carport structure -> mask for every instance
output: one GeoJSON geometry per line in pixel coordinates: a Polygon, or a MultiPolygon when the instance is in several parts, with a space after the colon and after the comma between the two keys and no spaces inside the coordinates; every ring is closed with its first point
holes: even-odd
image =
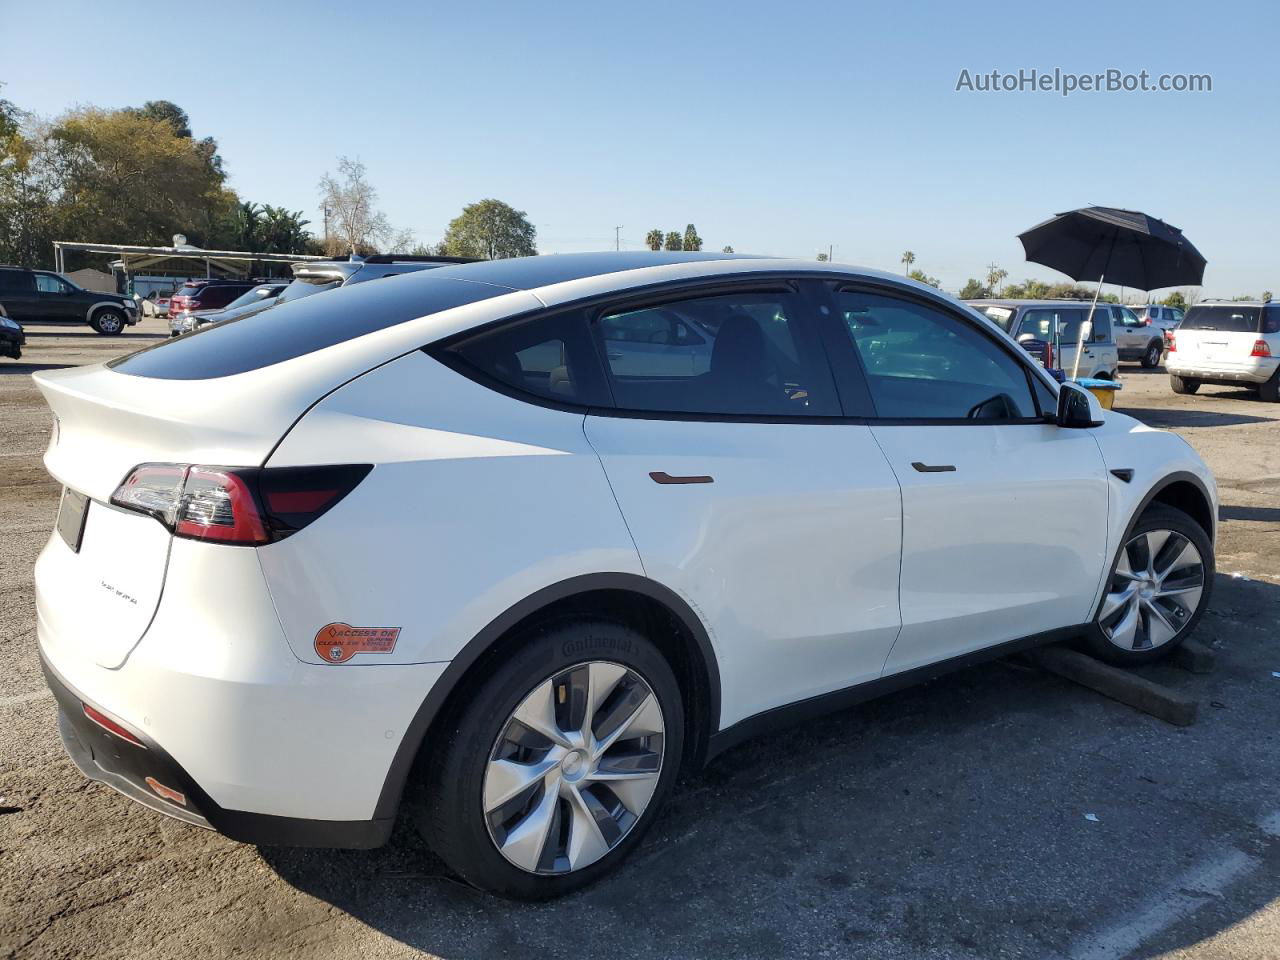
{"type": "Polygon", "coordinates": [[[174,246],[168,247],[54,241],[55,272],[65,273],[65,255],[67,251],[103,254],[116,257],[111,266],[124,272],[127,284],[129,273],[149,268],[159,267],[189,276],[194,276],[202,273],[207,277],[219,276],[250,276],[254,264],[279,263],[285,264],[330,259],[323,256],[286,253],[268,253],[202,249],[185,243],[185,238],[176,236],[174,246]]]}

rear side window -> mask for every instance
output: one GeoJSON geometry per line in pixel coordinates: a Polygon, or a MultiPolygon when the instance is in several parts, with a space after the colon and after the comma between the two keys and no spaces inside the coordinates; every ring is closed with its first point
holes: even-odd
{"type": "Polygon", "coordinates": [[[163,379],[188,380],[220,378],[270,366],[429,314],[509,293],[511,289],[487,284],[432,278],[423,273],[378,283],[354,285],[292,303],[282,303],[270,310],[209,326],[190,335],[173,339],[108,363],[119,373],[163,379]]]}
{"type": "Polygon", "coordinates": [[[843,291],[837,294],[838,315],[862,362],[878,417],[891,419],[1006,420],[1038,417],[1026,368],[974,325],[922,303],[863,291],[843,291]]]}
{"type": "Polygon", "coordinates": [[[7,293],[14,294],[34,292],[35,286],[32,275],[28,272],[16,270],[0,270],[0,293],[7,293]]]}
{"type": "Polygon", "coordinates": [[[485,379],[519,392],[562,403],[585,406],[608,406],[608,392],[583,314],[574,310],[557,314],[545,315],[507,323],[448,345],[436,356],[466,375],[478,373],[485,379]]]}
{"type": "Polygon", "coordinates": [[[840,412],[828,366],[816,336],[816,326],[803,301],[791,292],[742,292],[601,311],[595,324],[617,408],[661,413],[777,417],[838,416],[840,412]]]}
{"type": "Polygon", "coordinates": [[[1265,309],[1263,316],[1261,333],[1266,334],[1271,334],[1280,333],[1280,307],[1270,306],[1265,309]]]}
{"type": "Polygon", "coordinates": [[[1180,325],[1181,330],[1204,330],[1239,333],[1259,333],[1261,308],[1254,306],[1225,305],[1194,306],[1187,313],[1180,325]]]}
{"type": "Polygon", "coordinates": [[[1065,343],[1073,343],[1077,342],[1086,311],[1078,308],[1033,308],[1026,311],[1019,325],[1017,336],[1021,337],[1029,335],[1036,339],[1048,342],[1053,342],[1055,320],[1058,326],[1060,342],[1065,343]]]}

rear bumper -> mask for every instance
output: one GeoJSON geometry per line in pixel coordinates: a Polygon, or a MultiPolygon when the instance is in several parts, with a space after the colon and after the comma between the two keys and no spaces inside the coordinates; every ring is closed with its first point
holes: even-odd
{"type": "Polygon", "coordinates": [[[1236,362],[1183,360],[1175,353],[1169,355],[1166,361],[1166,368],[1169,373],[1182,377],[1195,379],[1210,383],[1245,383],[1260,384],[1270,379],[1280,367],[1280,357],[1252,358],[1236,362]]]}
{"type": "Polygon", "coordinates": [[[47,682],[59,705],[59,728],[65,750],[84,776],[107,785],[125,796],[157,812],[200,827],[216,830],[234,840],[261,845],[358,848],[367,849],[383,845],[389,837],[395,818],[360,821],[328,821],[303,819],[227,810],[216,804],[184,769],[143,731],[124,725],[144,746],[137,746],[103,729],[85,715],[84,705],[103,709],[74,690],[41,655],[41,663],[47,682]],[[151,784],[151,780],[168,791],[164,797],[151,784]]]}

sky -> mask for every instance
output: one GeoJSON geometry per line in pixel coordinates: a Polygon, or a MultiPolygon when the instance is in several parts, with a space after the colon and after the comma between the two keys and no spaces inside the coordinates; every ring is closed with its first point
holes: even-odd
{"type": "Polygon", "coordinates": [[[649,229],[678,230],[693,222],[708,248],[809,258],[832,247],[836,260],[900,272],[902,252],[953,292],[995,261],[1013,280],[1066,278],[1025,260],[1017,234],[1057,212],[1091,204],[1139,209],[1180,227],[1206,257],[1205,297],[1280,290],[1275,225],[1280,218],[1280,71],[1275,67],[1280,4],[1256,2],[893,3],[669,2],[623,3],[219,3],[211,6],[65,0],[54,9],[22,0],[0,0],[0,95],[41,116],[54,116],[77,104],[114,108],[167,98],[188,111],[196,137],[215,136],[233,187],[244,199],[302,210],[320,228],[317,182],[344,155],[362,160],[391,224],[435,243],[464,204],[492,196],[528,213],[543,253],[607,249],[640,248],[649,229]],[[1107,71],[1211,75],[1212,92],[984,92],[955,89],[961,76],[1034,69],[1085,74],[1107,71]]]}

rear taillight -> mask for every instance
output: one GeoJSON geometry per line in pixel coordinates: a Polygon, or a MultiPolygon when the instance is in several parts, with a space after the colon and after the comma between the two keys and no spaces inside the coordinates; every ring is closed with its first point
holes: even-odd
{"type": "Polygon", "coordinates": [[[1167,331],[1165,337],[1167,345],[1167,352],[1171,353],[1176,351],[1176,339],[1174,333],[1167,331]]]}
{"type": "Polygon", "coordinates": [[[1271,351],[1268,343],[1266,340],[1259,338],[1255,342],[1251,351],[1250,357],[1271,357],[1271,351]]]}
{"type": "Polygon", "coordinates": [[[142,464],[135,468],[112,496],[112,504],[153,516],[179,537],[229,544],[255,546],[281,539],[308,525],[339,502],[373,469],[367,464],[293,468],[228,468],[174,464],[142,464]]]}
{"type": "Polygon", "coordinates": [[[1047,341],[1044,346],[1044,368],[1047,370],[1053,370],[1053,344],[1047,341]]]}

